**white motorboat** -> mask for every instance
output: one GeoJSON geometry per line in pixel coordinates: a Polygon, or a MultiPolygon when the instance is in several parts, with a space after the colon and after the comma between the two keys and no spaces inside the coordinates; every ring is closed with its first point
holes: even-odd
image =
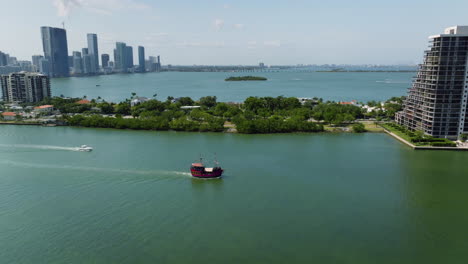
{"type": "Polygon", "coordinates": [[[93,148],[89,146],[85,145],[83,145],[77,148],[78,151],[89,152],[93,150],[93,148]]]}

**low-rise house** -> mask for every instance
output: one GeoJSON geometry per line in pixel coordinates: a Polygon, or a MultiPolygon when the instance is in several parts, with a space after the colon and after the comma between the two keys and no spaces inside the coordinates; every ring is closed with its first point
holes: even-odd
{"type": "Polygon", "coordinates": [[[54,110],[54,106],[52,105],[41,105],[43,106],[39,106],[34,108],[34,112],[39,113],[50,113],[54,110]]]}
{"type": "Polygon", "coordinates": [[[2,115],[4,120],[7,121],[12,121],[16,120],[16,117],[17,113],[13,112],[4,112],[0,114],[2,115]]]}
{"type": "Polygon", "coordinates": [[[358,105],[356,100],[352,100],[354,101],[346,102],[339,102],[339,104],[344,105],[358,105]]]}
{"type": "Polygon", "coordinates": [[[150,101],[150,99],[145,97],[136,97],[131,100],[131,105],[132,107],[140,104],[144,102],[150,101]]]}
{"type": "Polygon", "coordinates": [[[23,109],[23,107],[19,105],[9,105],[8,108],[12,111],[22,111],[23,109]]]}
{"type": "Polygon", "coordinates": [[[78,101],[75,103],[80,104],[89,104],[92,102],[86,99],[83,99],[78,101]]]}

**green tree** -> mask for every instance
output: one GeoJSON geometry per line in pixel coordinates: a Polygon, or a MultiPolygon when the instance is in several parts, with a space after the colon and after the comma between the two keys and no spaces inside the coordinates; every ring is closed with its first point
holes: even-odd
{"type": "Polygon", "coordinates": [[[356,123],[352,125],[352,128],[353,132],[358,133],[362,133],[368,131],[365,128],[364,124],[360,123],[356,123]]]}
{"type": "Polygon", "coordinates": [[[216,96],[207,96],[205,97],[201,97],[199,101],[201,106],[203,106],[207,108],[211,108],[217,105],[217,100],[216,96]]]}

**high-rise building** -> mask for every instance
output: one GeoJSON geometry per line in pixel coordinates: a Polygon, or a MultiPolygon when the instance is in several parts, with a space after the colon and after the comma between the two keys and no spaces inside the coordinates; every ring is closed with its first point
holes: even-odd
{"type": "Polygon", "coordinates": [[[33,55],[32,58],[32,63],[35,68],[35,71],[39,71],[40,67],[40,60],[45,57],[41,56],[43,55],[33,55]]]}
{"type": "Polygon", "coordinates": [[[88,51],[92,58],[92,68],[94,71],[94,73],[99,71],[99,59],[98,44],[97,35],[95,34],[87,34],[88,51]]]}
{"type": "Polygon", "coordinates": [[[7,54],[4,53],[0,51],[0,66],[6,66],[8,63],[7,54]]]}
{"type": "Polygon", "coordinates": [[[139,67],[139,71],[141,72],[145,72],[145,51],[144,47],[140,46],[138,46],[138,51],[139,67]]]}
{"type": "Polygon", "coordinates": [[[74,63],[73,59],[73,56],[68,56],[68,61],[69,67],[73,68],[74,66],[73,61],[74,63]]]}
{"type": "Polygon", "coordinates": [[[130,46],[126,46],[125,56],[126,58],[126,69],[128,69],[133,68],[134,64],[133,55],[133,48],[130,46]]]}
{"type": "Polygon", "coordinates": [[[48,27],[41,27],[42,40],[43,44],[44,57],[49,60],[51,71],[50,75],[53,77],[64,77],[69,76],[68,53],[67,38],[65,29],[48,27]]]}
{"type": "Polygon", "coordinates": [[[88,54],[82,56],[83,66],[83,73],[86,74],[90,74],[94,73],[93,70],[93,63],[94,61],[92,55],[88,54]]]}
{"type": "Polygon", "coordinates": [[[82,74],[83,72],[83,63],[82,59],[81,52],[75,51],[73,53],[73,70],[74,74],[82,74]]]}
{"type": "Polygon", "coordinates": [[[396,114],[396,122],[413,131],[422,131],[427,135],[441,138],[456,139],[462,134],[468,132],[467,112],[468,82],[468,26],[454,26],[446,29],[444,33],[439,35],[431,36],[429,48],[425,53],[424,62],[419,67],[418,73],[409,92],[404,104],[404,109],[396,114]]]}
{"type": "Polygon", "coordinates": [[[127,66],[126,59],[126,44],[122,42],[117,42],[116,44],[116,48],[114,51],[114,55],[115,69],[119,71],[125,72],[127,71],[126,64],[127,66]]]}
{"type": "Polygon", "coordinates": [[[42,57],[39,61],[39,72],[44,75],[49,76],[51,76],[51,67],[49,59],[43,58],[42,57]]]}
{"type": "Polygon", "coordinates": [[[45,98],[51,96],[50,83],[49,77],[38,73],[18,72],[20,73],[12,73],[8,75],[4,75],[0,76],[0,81],[2,89],[3,100],[7,102],[37,102],[41,101],[45,98]]]}
{"type": "Polygon", "coordinates": [[[106,68],[109,67],[109,61],[110,59],[109,54],[102,54],[101,56],[102,68],[106,68]]]}

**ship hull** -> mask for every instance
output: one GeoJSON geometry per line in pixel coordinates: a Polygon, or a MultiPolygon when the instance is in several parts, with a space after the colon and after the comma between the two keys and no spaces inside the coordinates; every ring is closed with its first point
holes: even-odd
{"type": "Polygon", "coordinates": [[[195,170],[191,170],[191,175],[196,178],[209,179],[218,178],[222,176],[223,170],[219,170],[211,172],[203,172],[195,170]]]}

